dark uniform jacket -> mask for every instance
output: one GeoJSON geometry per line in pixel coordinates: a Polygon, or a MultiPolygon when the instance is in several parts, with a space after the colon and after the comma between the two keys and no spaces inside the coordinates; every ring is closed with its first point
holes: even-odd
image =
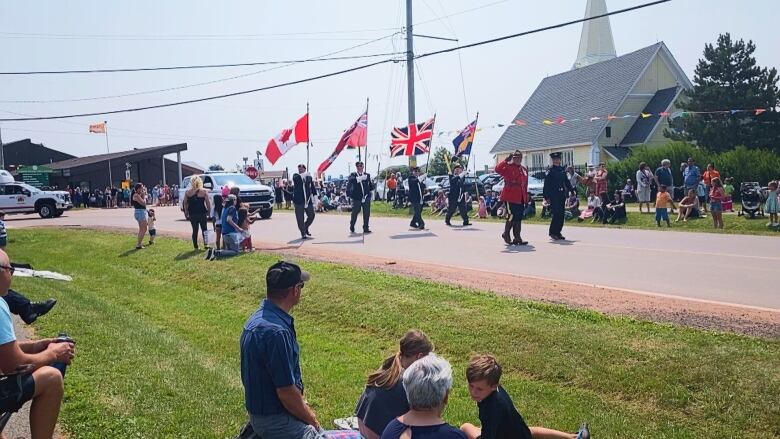
{"type": "Polygon", "coordinates": [[[544,179],[543,194],[544,198],[549,199],[563,199],[567,198],[572,189],[571,185],[563,167],[553,165],[548,170],[544,179]]]}
{"type": "Polygon", "coordinates": [[[375,187],[374,183],[372,182],[370,174],[366,173],[362,174],[366,177],[364,181],[358,181],[358,173],[352,172],[349,177],[347,187],[347,194],[353,201],[358,200],[362,202],[369,199],[372,194],[375,187]]]}
{"type": "Polygon", "coordinates": [[[299,205],[308,205],[310,202],[310,197],[313,195],[317,195],[317,190],[312,179],[311,175],[306,175],[305,184],[300,174],[293,174],[293,181],[294,185],[293,194],[293,203],[299,205]]]}
{"type": "Polygon", "coordinates": [[[407,179],[407,183],[409,187],[409,200],[414,204],[422,204],[426,188],[423,182],[419,178],[412,175],[407,179]]]}
{"type": "Polygon", "coordinates": [[[452,174],[449,176],[450,188],[448,195],[448,199],[451,206],[453,203],[457,204],[463,200],[463,193],[465,189],[465,178],[462,173],[459,177],[452,174]]]}

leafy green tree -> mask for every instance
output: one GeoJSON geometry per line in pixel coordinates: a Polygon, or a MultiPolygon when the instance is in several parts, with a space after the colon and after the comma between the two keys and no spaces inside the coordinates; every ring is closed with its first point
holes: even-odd
{"type": "Polygon", "coordinates": [[[754,54],[756,47],[752,41],[733,41],[730,33],[719,35],[716,45],[705,44],[704,58],[700,59],[695,70],[693,90],[687,92],[678,104],[683,111],[712,111],[738,109],[769,109],[764,113],[702,114],[688,115],[671,123],[673,130],[666,134],[674,140],[694,141],[703,148],[715,152],[731,151],[738,145],[743,145],[750,149],[761,148],[780,152],[780,116],[777,111],[779,100],[777,69],[757,66],[754,54]]]}
{"type": "Polygon", "coordinates": [[[210,164],[208,168],[209,171],[224,171],[224,169],[221,165],[217,164],[210,164]]]}

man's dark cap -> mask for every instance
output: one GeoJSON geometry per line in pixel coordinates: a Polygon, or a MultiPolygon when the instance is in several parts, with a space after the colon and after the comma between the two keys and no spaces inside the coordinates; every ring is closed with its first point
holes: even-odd
{"type": "Polygon", "coordinates": [[[421,169],[418,167],[413,167],[412,166],[411,171],[418,171],[421,169]]]}
{"type": "Polygon", "coordinates": [[[364,165],[365,164],[361,161],[359,161],[355,163],[356,166],[360,165],[364,165]]]}
{"type": "Polygon", "coordinates": [[[512,157],[518,156],[520,157],[522,156],[522,152],[520,150],[516,150],[511,154],[509,155],[512,157]]]}
{"type": "Polygon", "coordinates": [[[554,152],[549,154],[552,159],[561,159],[562,157],[562,153],[560,152],[554,152]]]}
{"type": "Polygon", "coordinates": [[[462,170],[463,166],[459,163],[458,163],[454,165],[453,170],[459,168],[461,168],[462,170]]]}
{"type": "Polygon", "coordinates": [[[267,273],[266,278],[267,290],[285,290],[301,282],[305,282],[310,279],[310,275],[307,271],[302,271],[298,265],[284,261],[280,261],[270,267],[267,273]]]}

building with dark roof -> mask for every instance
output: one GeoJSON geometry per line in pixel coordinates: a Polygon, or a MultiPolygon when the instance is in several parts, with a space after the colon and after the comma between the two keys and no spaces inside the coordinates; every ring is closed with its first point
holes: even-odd
{"type": "Polygon", "coordinates": [[[33,143],[30,139],[22,139],[3,144],[4,161],[6,166],[6,170],[13,171],[22,166],[42,165],[64,160],[75,158],[75,156],[68,154],[46,147],[42,144],[33,143]]]}
{"type": "MultiPolygon", "coordinates": [[[[526,153],[525,161],[527,166],[538,169],[548,166],[550,152],[562,152],[566,164],[598,163],[627,157],[631,147],[642,144],[659,145],[669,141],[662,135],[666,117],[659,117],[658,113],[675,111],[674,104],[683,90],[693,87],[663,41],[621,56],[611,55],[603,46],[613,47],[608,17],[590,22],[585,21],[580,49],[574,69],[544,79],[513,120],[530,123],[509,125],[491,150],[497,160],[503,160],[511,152],[518,149],[526,153]],[[539,123],[544,120],[560,122],[547,124],[539,123]],[[656,114],[642,118],[641,113],[656,114]],[[589,50],[589,43],[598,46],[589,50]]],[[[601,9],[592,3],[599,3],[603,6],[604,0],[594,2],[589,0],[586,14],[601,9]]]]}

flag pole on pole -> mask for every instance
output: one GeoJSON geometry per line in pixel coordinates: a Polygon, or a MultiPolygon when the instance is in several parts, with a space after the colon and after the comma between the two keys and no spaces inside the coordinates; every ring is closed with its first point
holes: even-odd
{"type": "MultiPolygon", "coordinates": [[[[476,136],[477,129],[478,123],[479,112],[477,112],[476,115],[474,127],[474,132],[472,135],[472,143],[471,147],[472,151],[470,151],[469,160],[469,164],[471,166],[473,153],[474,143],[476,136]]],[[[479,202],[479,198],[480,194],[479,195],[478,180],[476,174],[477,170],[475,164],[474,169],[475,174],[474,179],[475,189],[477,197],[477,203],[479,202]]]]}
{"type": "MultiPolygon", "coordinates": [[[[366,103],[366,113],[365,111],[366,117],[366,143],[365,148],[366,152],[365,156],[366,168],[369,157],[368,154],[368,128],[367,130],[368,118],[369,99],[367,96],[366,103]]],[[[357,149],[360,151],[360,148],[357,149]]]]}
{"type": "Polygon", "coordinates": [[[425,174],[427,174],[429,171],[430,160],[431,150],[433,147],[433,136],[435,128],[436,113],[435,112],[433,118],[434,122],[432,127],[432,131],[431,144],[427,155],[426,166],[426,170],[425,174]]]}
{"type": "Polygon", "coordinates": [[[310,155],[309,151],[310,147],[309,121],[309,104],[307,101],[306,108],[307,106],[306,117],[306,130],[307,136],[306,159],[306,164],[307,172],[310,172],[309,168],[310,166],[310,155]]]}
{"type": "Polygon", "coordinates": [[[111,163],[110,155],[109,142],[108,136],[107,121],[104,121],[104,130],[106,141],[107,154],[109,154],[107,158],[108,160],[108,168],[109,186],[108,184],[109,190],[112,186],[112,182],[113,182],[112,178],[111,163]]]}

